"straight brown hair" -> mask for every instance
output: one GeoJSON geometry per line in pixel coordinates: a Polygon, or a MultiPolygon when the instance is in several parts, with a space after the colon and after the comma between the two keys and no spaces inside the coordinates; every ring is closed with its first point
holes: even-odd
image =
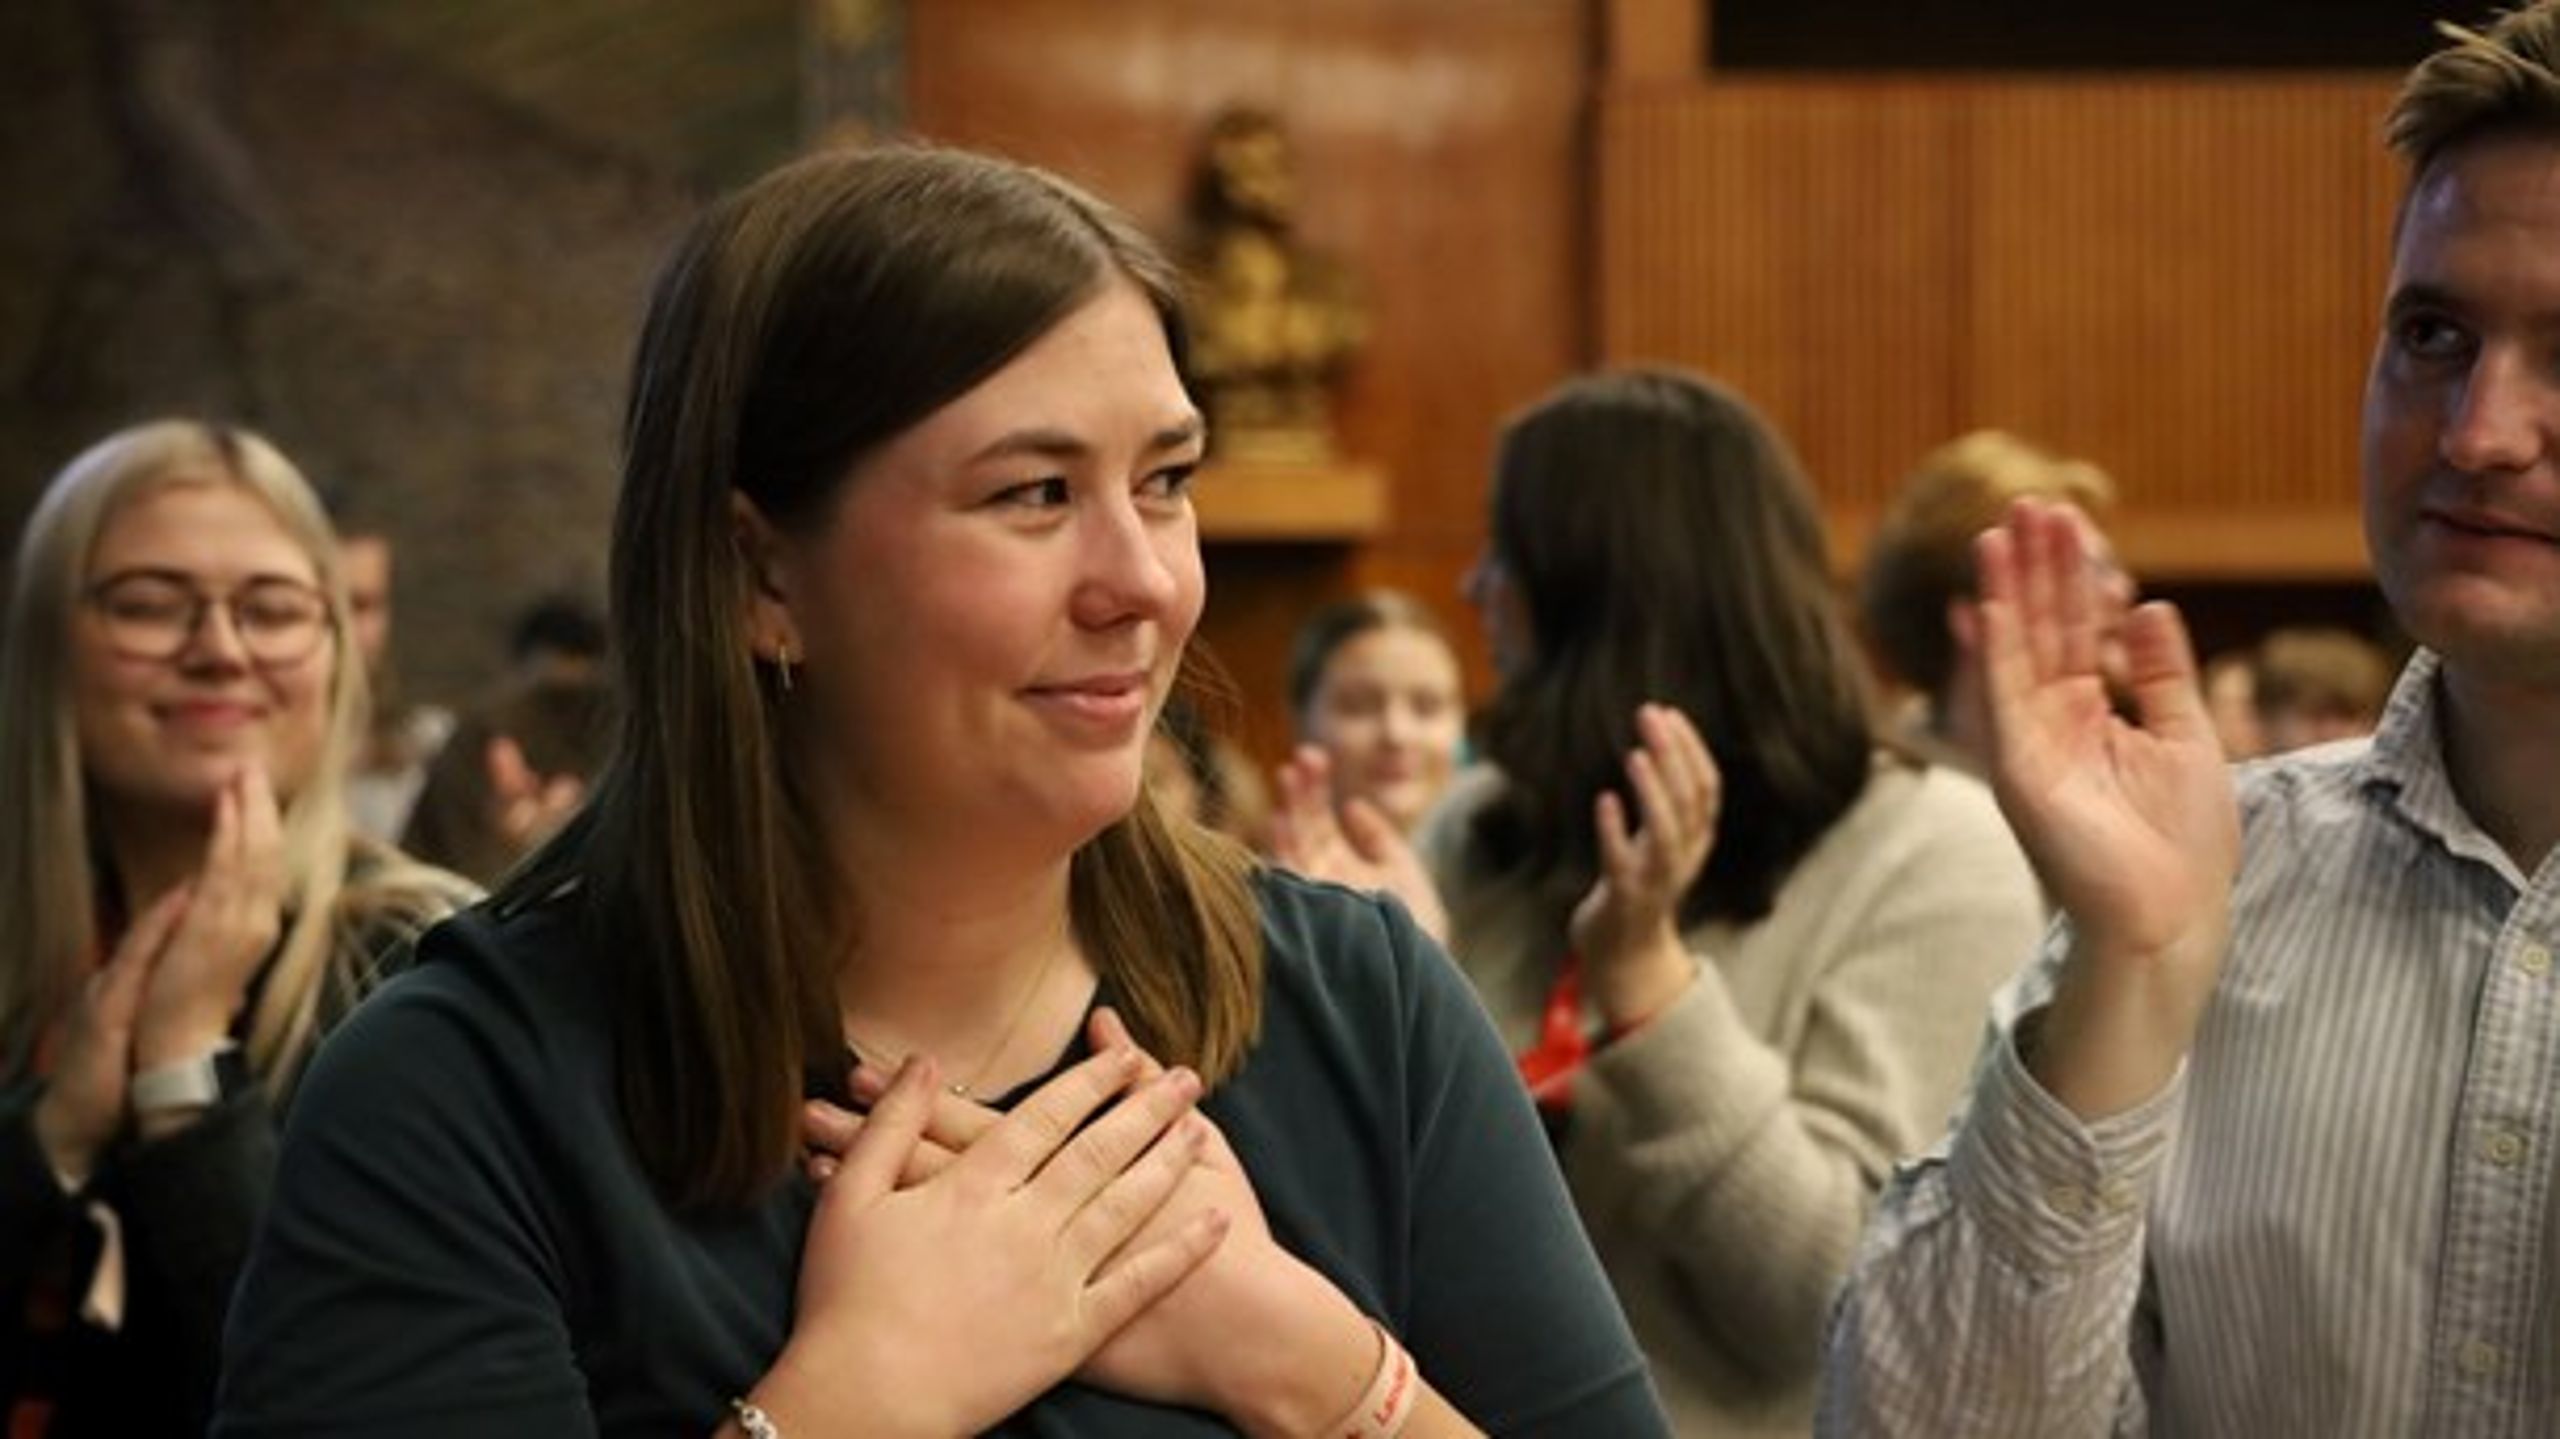
{"type": "Polygon", "coordinates": [[[1723,819],[1709,863],[1681,903],[1682,924],[1762,918],[1794,864],[1862,794],[1872,769],[1873,731],[1863,672],[1832,593],[1819,516],[1798,466],[1774,430],[1732,392],[1684,373],[1646,369],[1571,380],[1507,427],[1497,456],[1491,515],[1492,556],[1525,602],[1531,635],[1525,660],[1506,676],[1486,716],[1486,751],[1506,777],[1503,799],[1480,815],[1478,833],[1499,870],[1569,902],[1591,885],[1599,867],[1592,806],[1602,790],[1621,789],[1638,704],[1652,700],[1680,708],[1700,730],[1724,777],[1723,819]]]}
{"type": "MultiPolygon", "coordinates": [[[[583,814],[504,888],[502,910],[543,902],[574,882],[584,936],[624,972],[613,992],[618,1107],[640,1160],[669,1201],[686,1206],[744,1202],[787,1173],[796,1149],[796,1112],[811,1074],[841,1074],[846,1058],[834,973],[859,934],[779,737],[780,678],[753,656],[747,624],[752,576],[734,538],[733,493],[786,532],[818,525],[863,457],[991,375],[1114,279],[1125,276],[1151,299],[1178,367],[1185,354],[1176,275],[1157,249],[1107,205],[1043,171],[959,151],[907,147],[822,153],[784,167],[710,209],[679,245],[654,291],[635,360],[610,568],[612,642],[627,703],[614,751],[583,814]]],[[[1168,821],[1145,799],[1073,857],[1069,895],[1074,932],[1143,1044],[1215,1082],[1239,1065],[1259,1025],[1262,958],[1249,855],[1212,835],[1168,821]]]]}

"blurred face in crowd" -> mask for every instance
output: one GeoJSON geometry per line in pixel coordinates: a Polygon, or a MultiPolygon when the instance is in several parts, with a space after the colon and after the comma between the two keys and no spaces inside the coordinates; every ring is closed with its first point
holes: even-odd
{"type": "Polygon", "coordinates": [[[2205,668],[2203,687],[2208,713],[2225,756],[2232,761],[2251,759],[2266,751],[2266,742],[2258,721],[2252,672],[2246,654],[2222,657],[2205,668]]]}
{"type": "Polygon", "coordinates": [[[145,491],[108,518],[91,553],[71,647],[75,722],[87,776],[105,803],[199,809],[247,762],[263,763],[280,797],[290,797],[306,779],[322,748],[337,653],[318,567],[261,499],[246,489],[227,483],[182,480],[145,491]]]}
{"type": "Polygon", "coordinates": [[[2375,723],[2365,716],[2294,707],[2261,712],[2258,718],[2266,753],[2277,753],[2370,734],[2375,723]]]}
{"type": "Polygon", "coordinates": [[[387,650],[392,618],[393,558],[388,538],[378,535],[341,536],[340,562],[348,593],[350,627],[359,654],[369,673],[378,673],[387,650]]]}
{"type": "Polygon", "coordinates": [[[1329,753],[1336,799],[1365,798],[1399,827],[1410,832],[1437,800],[1452,776],[1463,736],[1461,679],[1456,658],[1438,636],[1408,626],[1384,625],[1360,632],[1334,648],[1300,719],[1301,736],[1329,753]]]}
{"type": "Polygon", "coordinates": [[[959,832],[1069,849],[1123,816],[1136,801],[1149,735],[1204,602],[1204,581],[1188,484],[1205,436],[1171,360],[1160,315],[1135,285],[1115,280],[993,375],[859,462],[823,524],[779,542],[778,591],[801,666],[792,713],[815,773],[873,833],[959,832]]]}
{"type": "Polygon", "coordinates": [[[2476,139],[2435,159],[2408,195],[2398,234],[2383,323],[2366,390],[2364,521],[2378,579],[2406,629],[2471,674],[2560,688],[2560,362],[2560,143],[2539,135],[2476,139]]]}

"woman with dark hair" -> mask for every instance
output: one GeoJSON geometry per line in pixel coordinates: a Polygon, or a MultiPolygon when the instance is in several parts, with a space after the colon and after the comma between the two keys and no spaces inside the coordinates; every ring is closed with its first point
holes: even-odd
{"type": "Polygon", "coordinates": [[[261,436],[229,426],[169,418],[129,427],[89,447],[52,480],[21,534],[0,648],[0,1096],[0,1432],[13,1436],[202,1434],[213,1400],[223,1313],[276,1164],[276,1117],[319,1038],[372,986],[386,952],[475,892],[353,832],[345,791],[367,697],[336,543],[316,496],[294,465],[261,436]]]}
{"type": "Polygon", "coordinates": [[[586,809],[483,909],[442,928],[316,1066],[288,1137],[276,1205],[233,1312],[220,1432],[914,1434],[1469,1433],[1658,1434],[1660,1411],[1503,1054],[1468,994],[1393,907],[1257,871],[1244,850],[1162,813],[1141,791],[1142,757],[1203,604],[1189,484],[1204,430],[1182,382],[1175,282],[1160,256],[1113,211],[1044,173],[946,151],[892,150],[812,156],[715,206],[664,271],[640,341],[610,575],[626,719],[586,809]]]}
{"type": "Polygon", "coordinates": [[[1950,769],[1920,766],[1876,747],[1858,656],[1835,607],[1818,511],[1783,441],[1732,393],[1682,374],[1637,371],[1571,382],[1510,426],[1495,463],[1489,548],[1470,580],[1503,679],[1484,726],[1488,772],[1455,792],[1421,845],[1449,907],[1451,948],[1560,1108],[1565,1171],[1678,1425],[1695,1433],[1801,1433],[1809,1428],[1821,1318],[1888,1166],[1934,1139],[1958,1095],[1989,994],[2032,948],[2043,921],[2039,890],[1986,789],[1950,769]]]}
{"type": "Polygon", "coordinates": [[[1821,1320],[1888,1166],[1938,1135],[1966,1073],[1989,992],[2031,951],[2043,919],[2037,888],[1986,789],[1972,779],[1877,746],[1858,657],[1836,608],[1817,510],[1780,438],[1732,393],[1684,374],[1636,371],[1574,380],[1514,421],[1502,439],[1492,485],[1489,547],[1468,580],[1502,679],[1483,726],[1485,763],[1461,778],[1417,842],[1446,908],[1450,950],[1483,996],[1549,1116],[1576,1201],[1682,1432],[1753,1435],[1809,1432],[1821,1320]]]}

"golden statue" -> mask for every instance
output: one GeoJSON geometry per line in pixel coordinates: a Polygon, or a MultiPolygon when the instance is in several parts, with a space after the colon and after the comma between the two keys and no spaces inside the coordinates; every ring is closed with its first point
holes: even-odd
{"type": "Polygon", "coordinates": [[[1238,107],[1219,114],[1209,129],[1192,189],[1192,238],[1185,251],[1190,293],[1191,371],[1208,414],[1214,454],[1222,461],[1245,464],[1322,465],[1334,459],[1331,386],[1367,337],[1367,316],[1347,269],[1328,257],[1300,246],[1293,237],[1296,179],[1287,136],[1274,115],[1238,107]]]}

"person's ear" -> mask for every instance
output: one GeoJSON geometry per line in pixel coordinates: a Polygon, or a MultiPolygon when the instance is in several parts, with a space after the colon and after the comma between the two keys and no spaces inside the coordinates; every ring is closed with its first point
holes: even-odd
{"type": "Polygon", "coordinates": [[[733,538],[747,582],[748,594],[745,628],[758,657],[768,662],[778,662],[804,653],[792,611],[796,575],[790,551],[781,534],[746,495],[733,491],[730,497],[733,522],[733,538]]]}

